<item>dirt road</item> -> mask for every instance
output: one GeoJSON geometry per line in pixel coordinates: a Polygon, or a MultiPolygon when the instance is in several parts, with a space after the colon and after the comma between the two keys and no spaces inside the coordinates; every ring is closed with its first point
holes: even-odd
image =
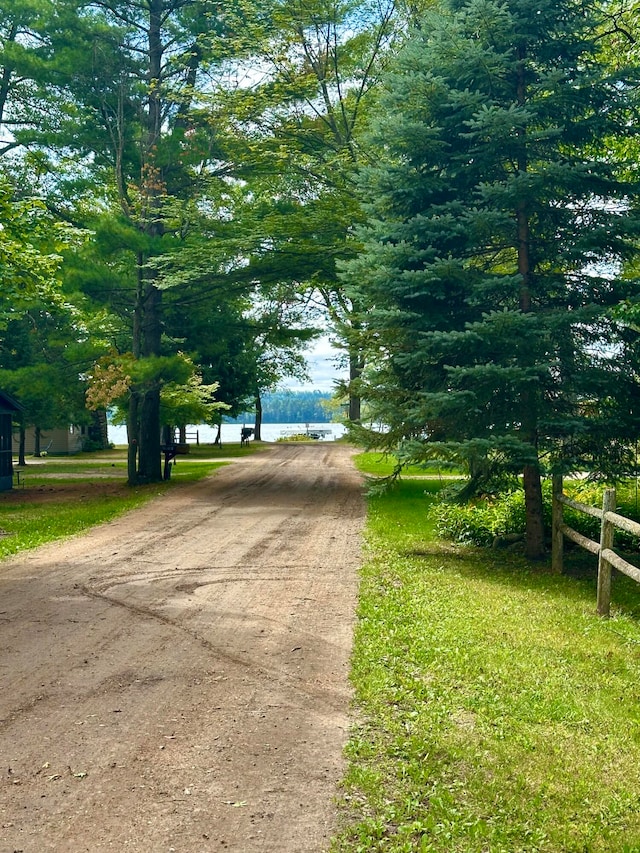
{"type": "Polygon", "coordinates": [[[333,829],[335,786],[341,772],[350,692],[347,679],[363,515],[361,484],[345,445],[288,445],[237,461],[195,486],[169,492],[141,509],[78,538],[34,551],[0,564],[0,849],[1,853],[54,851],[237,852],[312,853],[325,850],[333,829]]]}

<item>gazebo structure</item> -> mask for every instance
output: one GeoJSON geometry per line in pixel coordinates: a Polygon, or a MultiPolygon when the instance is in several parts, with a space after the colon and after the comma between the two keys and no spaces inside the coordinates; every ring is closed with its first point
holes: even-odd
{"type": "Polygon", "coordinates": [[[13,481],[12,450],[12,418],[15,413],[22,410],[21,404],[14,398],[5,392],[0,391],[0,491],[12,489],[13,481]]]}

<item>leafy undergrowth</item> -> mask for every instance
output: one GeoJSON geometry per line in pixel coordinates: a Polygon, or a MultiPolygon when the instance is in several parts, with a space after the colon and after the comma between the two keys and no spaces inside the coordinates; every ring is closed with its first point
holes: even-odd
{"type": "MultiPolygon", "coordinates": [[[[434,506],[432,510],[438,535],[460,543],[487,546],[492,544],[496,538],[515,534],[524,536],[526,521],[524,493],[521,488],[493,497],[484,496],[468,503],[462,504],[445,501],[434,506]]],[[[582,504],[601,509],[605,485],[580,480],[565,480],[564,487],[565,494],[582,504]]],[[[563,507],[564,522],[592,540],[599,541],[600,522],[598,518],[568,507],[563,507]]],[[[634,520],[639,518],[637,485],[634,481],[619,483],[616,489],[617,508],[620,513],[634,520]]],[[[546,528],[550,531],[552,515],[552,482],[546,479],[543,483],[543,507],[546,528]]],[[[616,534],[616,545],[633,551],[638,549],[638,538],[619,530],[616,534]]]]}
{"type": "Polygon", "coordinates": [[[201,479],[225,463],[221,459],[254,452],[258,446],[240,449],[239,445],[230,445],[221,449],[206,447],[192,448],[192,453],[179,459],[168,482],[132,487],[127,486],[126,453],[122,449],[70,457],[47,457],[41,460],[30,460],[21,473],[21,483],[9,492],[0,493],[0,559],[27,549],[82,532],[139,506],[170,489],[201,479]]]}
{"type": "Polygon", "coordinates": [[[385,495],[372,497],[352,668],[356,697],[355,720],[347,749],[349,765],[343,788],[341,833],[333,840],[332,851],[437,851],[441,853],[587,853],[640,850],[640,587],[617,576],[613,596],[616,609],[613,619],[603,621],[595,616],[595,571],[592,558],[575,563],[566,577],[554,576],[545,565],[530,566],[519,555],[455,546],[435,540],[427,514],[430,499],[423,482],[405,481],[385,495]]]}

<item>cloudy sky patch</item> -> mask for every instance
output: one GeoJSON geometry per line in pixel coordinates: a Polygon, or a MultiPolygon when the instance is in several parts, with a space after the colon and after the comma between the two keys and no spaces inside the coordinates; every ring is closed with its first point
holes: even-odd
{"type": "Polygon", "coordinates": [[[294,391],[299,390],[313,390],[333,392],[336,381],[347,378],[348,372],[345,366],[340,363],[343,353],[333,347],[328,337],[322,337],[311,343],[307,355],[310,380],[302,383],[290,379],[283,383],[283,387],[294,391]]]}

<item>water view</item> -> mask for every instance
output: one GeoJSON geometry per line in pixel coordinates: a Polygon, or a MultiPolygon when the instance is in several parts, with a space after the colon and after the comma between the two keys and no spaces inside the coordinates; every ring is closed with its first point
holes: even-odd
{"type": "MultiPolygon", "coordinates": [[[[262,424],[262,440],[268,442],[273,442],[284,436],[296,434],[321,434],[324,440],[334,440],[344,436],[346,429],[342,423],[288,423],[274,424],[262,424]]],[[[187,439],[189,443],[209,444],[214,442],[217,434],[217,428],[206,425],[187,426],[187,439]]],[[[225,423],[222,427],[222,442],[235,443],[240,442],[240,435],[243,424],[225,423]]],[[[109,424],[108,429],[109,441],[117,445],[127,444],[126,427],[109,424]]],[[[252,428],[253,424],[248,421],[244,426],[252,428]]]]}

